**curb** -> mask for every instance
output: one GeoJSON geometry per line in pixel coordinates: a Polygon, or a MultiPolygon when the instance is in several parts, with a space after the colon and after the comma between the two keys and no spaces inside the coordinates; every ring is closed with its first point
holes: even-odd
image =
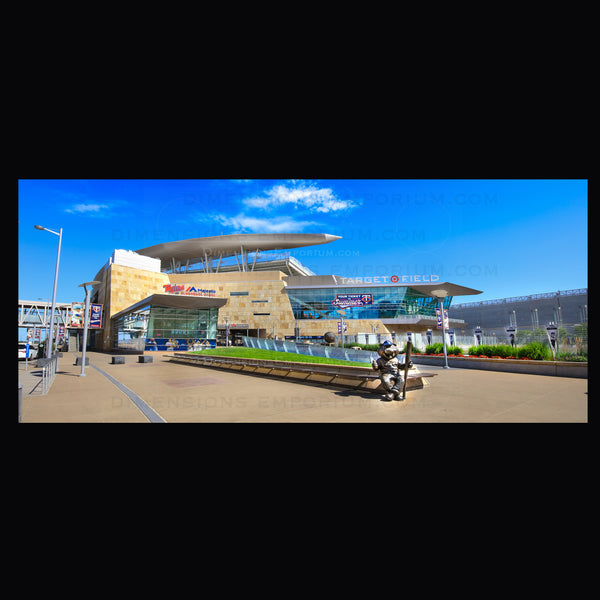
{"type": "MultiPolygon", "coordinates": [[[[505,359],[461,357],[448,357],[448,367],[516,373],[578,378],[588,378],[588,363],[583,363],[564,361],[552,361],[505,359]]],[[[424,355],[414,355],[410,358],[414,364],[437,366],[444,366],[444,358],[424,355]]]]}

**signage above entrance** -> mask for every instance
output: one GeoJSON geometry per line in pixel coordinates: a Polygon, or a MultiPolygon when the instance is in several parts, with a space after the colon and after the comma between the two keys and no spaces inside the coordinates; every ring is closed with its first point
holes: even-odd
{"type": "Polygon", "coordinates": [[[187,284],[165,284],[163,287],[166,293],[170,294],[191,296],[204,297],[216,297],[216,290],[203,289],[203,288],[187,284]]]}
{"type": "Polygon", "coordinates": [[[347,284],[358,283],[363,284],[367,283],[376,284],[385,284],[390,283],[394,284],[403,283],[432,283],[440,281],[440,277],[437,275],[403,275],[401,276],[393,275],[391,276],[376,276],[348,278],[338,277],[341,280],[342,284],[347,284]]]}

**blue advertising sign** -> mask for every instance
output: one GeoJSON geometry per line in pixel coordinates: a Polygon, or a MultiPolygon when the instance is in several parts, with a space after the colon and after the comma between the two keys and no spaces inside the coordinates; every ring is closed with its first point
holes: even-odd
{"type": "Polygon", "coordinates": [[[337,294],[331,305],[337,308],[363,307],[373,303],[373,294],[337,294]]]}
{"type": "Polygon", "coordinates": [[[91,304],[90,309],[89,328],[95,328],[99,329],[102,325],[102,304],[91,304]]]}

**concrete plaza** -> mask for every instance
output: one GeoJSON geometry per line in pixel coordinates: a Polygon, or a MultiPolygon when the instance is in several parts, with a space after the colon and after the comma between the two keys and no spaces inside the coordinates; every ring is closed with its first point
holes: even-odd
{"type": "Polygon", "coordinates": [[[409,392],[404,402],[382,402],[377,394],[328,386],[306,384],[210,368],[171,363],[159,352],[153,352],[154,363],[137,363],[137,356],[127,356],[125,364],[111,365],[111,354],[87,352],[91,364],[86,369],[86,377],[79,377],[81,366],[74,366],[76,354],[67,352],[60,360],[59,369],[50,391],[45,395],[28,395],[25,390],[22,399],[22,422],[150,422],[153,414],[158,422],[563,422],[588,422],[587,380],[547,376],[428,367],[422,369],[436,374],[424,389],[409,392]],[[110,375],[120,386],[106,377],[103,373],[110,375]]]}

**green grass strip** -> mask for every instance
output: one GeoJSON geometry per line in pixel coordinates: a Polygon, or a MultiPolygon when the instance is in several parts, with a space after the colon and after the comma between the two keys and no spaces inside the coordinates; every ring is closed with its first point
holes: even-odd
{"type": "Polygon", "coordinates": [[[192,351],[187,353],[210,356],[218,356],[272,360],[286,361],[306,363],[313,363],[352,366],[370,368],[369,363],[362,363],[330,358],[305,355],[300,354],[242,347],[236,347],[210,349],[199,351],[192,351]]]}

